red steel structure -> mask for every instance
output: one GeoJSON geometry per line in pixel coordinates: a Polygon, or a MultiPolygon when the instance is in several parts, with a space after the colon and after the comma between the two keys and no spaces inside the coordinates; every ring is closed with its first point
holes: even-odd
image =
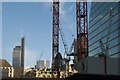
{"type": "Polygon", "coordinates": [[[60,63],[55,63],[55,61],[58,62],[59,61],[57,57],[56,59],[56,56],[59,52],[59,0],[53,0],[53,21],[52,25],[53,29],[52,32],[53,30],[52,35],[52,70],[55,71],[59,71],[60,67],[60,63]]]}
{"type": "Polygon", "coordinates": [[[87,56],[88,56],[88,20],[87,5],[87,0],[86,1],[84,0],[80,0],[76,1],[76,20],[77,34],[77,61],[78,61],[83,58],[87,56]]]}

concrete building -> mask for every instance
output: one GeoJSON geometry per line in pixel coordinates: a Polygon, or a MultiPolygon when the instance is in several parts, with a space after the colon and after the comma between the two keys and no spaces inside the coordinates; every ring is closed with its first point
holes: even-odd
{"type": "Polygon", "coordinates": [[[46,60],[38,60],[36,66],[36,68],[50,68],[50,61],[46,60]]]}
{"type": "Polygon", "coordinates": [[[1,75],[2,78],[10,77],[14,77],[14,68],[4,59],[0,59],[0,63],[3,63],[1,64],[0,65],[0,70],[2,74],[1,75]]]}

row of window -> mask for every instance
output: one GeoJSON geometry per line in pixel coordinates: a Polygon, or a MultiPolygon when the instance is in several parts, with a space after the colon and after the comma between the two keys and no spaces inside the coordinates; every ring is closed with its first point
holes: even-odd
{"type": "MultiPolygon", "coordinates": [[[[117,35],[118,36],[115,35],[111,37],[113,37],[114,38],[109,37],[112,38],[108,40],[109,41],[111,41],[119,37],[120,37],[120,34],[119,36],[117,35]]],[[[105,38],[104,37],[102,41],[104,45],[106,42],[107,44],[107,41],[105,38]]],[[[96,48],[98,48],[93,45],[94,47],[92,49],[91,48],[91,45],[90,48],[91,50],[88,50],[91,51],[92,51],[96,49],[96,48]]],[[[117,30],[117,32],[118,32],[118,31],[117,30]]],[[[118,41],[118,43],[119,43],[119,42],[118,41]]],[[[113,45],[114,45],[114,44],[113,43],[113,45]]]]}
{"type": "MultiPolygon", "coordinates": [[[[109,22],[110,25],[110,21],[112,23],[116,21],[117,19],[118,21],[118,16],[120,13],[120,12],[117,13],[113,15],[113,13],[111,16],[111,12],[103,16],[100,16],[101,17],[103,18],[99,18],[99,17],[98,15],[98,19],[97,17],[93,22],[95,22],[95,24],[93,26],[92,24],[91,22],[90,25],[92,25],[92,26],[90,26],[90,29],[94,31],[94,30],[98,28],[95,28],[95,26],[102,25],[106,23],[107,22],[109,22]]],[[[90,31],[89,33],[91,34],[93,32],[90,31]]],[[[116,9],[116,8],[115,7],[115,9],[116,9]]]]}
{"type": "Polygon", "coordinates": [[[102,48],[101,50],[100,39],[102,39],[103,44],[105,48],[108,47],[108,48],[107,52],[108,56],[114,56],[119,54],[120,50],[119,47],[120,49],[120,44],[119,40],[120,34],[119,35],[120,27],[117,25],[120,24],[120,16],[119,18],[120,14],[119,8],[120,4],[118,3],[112,2],[100,3],[102,2],[95,3],[93,2],[91,9],[90,22],[89,34],[88,39],[89,37],[89,54],[90,56],[94,56],[99,54],[103,52],[102,48]]]}
{"type": "MultiPolygon", "coordinates": [[[[111,27],[108,27],[97,34],[96,34],[98,32],[97,29],[94,34],[96,35],[94,37],[92,37],[93,35],[90,35],[88,37],[89,38],[89,46],[90,46],[96,43],[100,38],[104,38],[109,36],[109,38],[113,38],[113,37],[116,37],[118,35],[118,31],[120,27],[118,27],[118,22],[115,23],[114,25],[111,26],[111,27]],[[115,31],[116,31],[116,32],[115,31]],[[114,33],[115,32],[115,33],[114,33]]],[[[105,28],[104,26],[103,27],[100,27],[100,29],[105,28]]],[[[105,39],[104,42],[105,42],[105,39]]],[[[119,21],[120,22],[120,21],[119,21]]]]}
{"type": "MultiPolygon", "coordinates": [[[[120,52],[116,52],[118,53],[115,53],[111,55],[107,56],[110,57],[115,58],[113,57],[118,58],[120,57],[120,52]]],[[[98,57],[98,54],[96,54],[94,55],[91,56],[98,57]]]]}
{"type": "MultiPolygon", "coordinates": [[[[114,54],[119,54],[120,51],[119,46],[120,48],[120,44],[118,44],[108,49],[108,54],[106,55],[110,56],[114,54]]],[[[89,55],[92,56],[98,55],[98,54],[102,53],[101,47],[99,47],[93,51],[89,52],[89,55]]],[[[118,57],[119,57],[119,56],[118,55],[118,57]]]]}
{"type": "Polygon", "coordinates": [[[111,55],[109,56],[111,57],[120,58],[120,51],[111,55]]]}
{"type": "MultiPolygon", "coordinates": [[[[114,46],[115,46],[115,44],[110,44],[113,46],[109,47],[110,42],[105,42],[107,43],[103,43],[103,46],[106,48],[107,45],[109,49],[110,48],[114,46]]],[[[100,47],[101,47],[100,42],[99,43],[98,47],[93,47],[95,48],[88,51],[90,52],[94,51],[100,47]]],[[[120,43],[117,42],[116,45],[117,45],[120,44],[120,43]]],[[[117,39],[119,37],[114,38],[117,39]]],[[[111,41],[112,41],[112,40],[111,39],[111,41]]]]}
{"type": "Polygon", "coordinates": [[[116,19],[115,18],[118,18],[118,16],[119,14],[118,13],[120,13],[120,12],[118,12],[118,6],[115,7],[114,9],[112,10],[112,12],[108,10],[106,10],[107,13],[105,13],[103,12],[104,13],[96,17],[94,20],[92,20],[92,22],[90,23],[90,28],[89,29],[91,30],[89,32],[91,34],[92,31],[94,31],[96,29],[95,26],[98,26],[98,25],[104,24],[106,21],[112,20],[112,21],[116,21],[116,19]],[[115,13],[113,14],[113,12],[115,13]],[[114,18],[114,17],[116,17],[114,18]],[[109,12],[108,11],[109,11],[109,12]],[[117,14],[118,14],[118,15],[117,14]],[[91,31],[92,30],[92,31],[91,31]]]}
{"type": "MultiPolygon", "coordinates": [[[[92,18],[90,20],[90,24],[92,21],[93,20],[98,16],[104,12],[106,11],[106,9],[113,3],[105,4],[107,3],[103,4],[99,7],[95,7],[93,10],[92,12],[91,10],[91,14],[94,14],[89,16],[92,18]],[[95,12],[93,11],[96,10],[95,12]]],[[[97,6],[99,6],[98,4],[97,6]]]]}
{"type": "MultiPolygon", "coordinates": [[[[107,47],[109,48],[115,45],[119,44],[118,40],[119,42],[118,37],[115,37],[115,38],[107,42],[103,42],[104,46],[106,46],[106,44],[110,46],[107,47]]],[[[100,46],[100,41],[97,42],[93,45],[89,47],[89,51],[93,51],[95,49],[100,46]]],[[[102,41],[103,41],[103,40],[102,39],[102,41]]]]}
{"type": "MultiPolygon", "coordinates": [[[[91,10],[92,8],[90,16],[92,17],[96,11],[102,7],[105,3],[99,3],[95,5],[98,5],[94,7],[96,8],[92,7],[91,10]]],[[[92,5],[93,5],[93,4],[92,3],[92,5]]]]}
{"type": "Polygon", "coordinates": [[[94,6],[95,8],[97,4],[98,5],[99,2],[93,2],[96,0],[93,0],[91,8],[93,11],[94,6]]]}
{"type": "MultiPolygon", "coordinates": [[[[98,9],[96,12],[93,13],[93,15],[90,16],[91,18],[90,18],[90,23],[92,23],[92,21],[94,21],[94,19],[96,19],[98,16],[102,16],[105,15],[108,12],[110,11],[110,7],[112,3],[109,4],[106,4],[105,6],[101,6],[100,9],[98,9]],[[104,13],[104,14],[103,13],[104,13]],[[103,14],[103,15],[102,14],[103,14]]],[[[92,14],[92,10],[90,14],[92,14]]]]}
{"type": "Polygon", "coordinates": [[[95,19],[99,16],[105,15],[107,12],[112,12],[114,15],[117,11],[118,13],[118,7],[120,4],[118,3],[113,2],[115,3],[105,3],[104,1],[104,5],[102,2],[101,6],[98,4],[95,8],[91,10],[90,17],[91,17],[90,20],[90,24],[93,20],[94,22],[94,18],[95,19]],[[117,8],[115,11],[114,8],[117,8]],[[98,5],[99,7],[97,7],[98,5]],[[95,10],[95,11],[94,12],[94,10],[95,10]],[[113,12],[113,10],[114,10],[114,11],[113,12]]]}
{"type": "MultiPolygon", "coordinates": [[[[94,30],[90,29],[91,32],[92,30],[92,32],[88,34],[91,36],[90,39],[94,37],[95,36],[97,36],[95,35],[109,27],[111,27],[115,24],[117,24],[119,20],[118,21],[118,17],[120,14],[120,13],[118,14],[116,14],[115,18],[114,16],[112,20],[109,19],[108,21],[104,22],[104,24],[103,24],[99,26],[98,26],[100,23],[101,22],[97,23],[98,24],[93,27],[98,27],[94,30]]],[[[115,27],[119,27],[117,26],[119,25],[115,26],[115,27]]]]}

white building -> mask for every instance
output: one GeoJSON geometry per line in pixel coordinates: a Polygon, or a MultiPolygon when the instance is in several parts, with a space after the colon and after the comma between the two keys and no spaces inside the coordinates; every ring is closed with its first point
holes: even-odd
{"type": "Polygon", "coordinates": [[[36,68],[50,68],[50,61],[46,60],[38,60],[36,66],[36,68]]]}

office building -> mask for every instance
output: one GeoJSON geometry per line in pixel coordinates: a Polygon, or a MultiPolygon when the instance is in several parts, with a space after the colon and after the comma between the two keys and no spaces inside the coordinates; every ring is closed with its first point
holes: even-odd
{"type": "Polygon", "coordinates": [[[16,69],[20,67],[21,67],[21,46],[15,46],[15,48],[13,50],[13,67],[16,69]]]}
{"type": "Polygon", "coordinates": [[[24,69],[24,37],[22,37],[21,40],[21,45],[19,46],[15,46],[15,48],[13,48],[13,66],[15,69],[15,77],[18,77],[23,75],[24,69]]]}
{"type": "MultiPolygon", "coordinates": [[[[105,57],[104,62],[104,67],[101,69],[103,69],[105,73],[103,74],[120,74],[120,68],[119,70],[120,64],[120,59],[119,61],[120,55],[120,2],[93,2],[91,6],[90,14],[89,31],[88,37],[89,41],[89,56],[94,57],[98,57],[99,59],[97,60],[100,60],[100,58],[105,57]]],[[[91,59],[90,57],[89,59],[91,59]]]]}
{"type": "Polygon", "coordinates": [[[116,58],[120,57],[120,2],[93,2],[91,6],[90,15],[90,21],[89,25],[90,23],[89,30],[89,56],[97,56],[101,54],[102,53],[106,55],[108,57],[116,57],[116,58]]]}

